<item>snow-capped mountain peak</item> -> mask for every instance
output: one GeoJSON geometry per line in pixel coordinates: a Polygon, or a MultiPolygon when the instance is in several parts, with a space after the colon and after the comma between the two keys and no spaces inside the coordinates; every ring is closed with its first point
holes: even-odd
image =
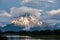
{"type": "MultiPolygon", "coordinates": [[[[32,29],[37,28],[38,29],[39,28],[47,28],[45,27],[49,28],[51,25],[45,22],[40,21],[36,16],[28,14],[23,14],[25,15],[20,16],[15,20],[12,21],[12,24],[22,27],[25,27],[21,30],[30,30],[32,27],[32,29]]],[[[40,30],[41,29],[39,29],[39,30],[40,30]]]]}
{"type": "Polygon", "coordinates": [[[15,20],[12,21],[13,24],[17,25],[21,25],[27,27],[33,27],[37,25],[41,26],[42,24],[42,22],[38,20],[35,16],[27,16],[29,17],[26,16],[24,17],[20,17],[15,20]]]}

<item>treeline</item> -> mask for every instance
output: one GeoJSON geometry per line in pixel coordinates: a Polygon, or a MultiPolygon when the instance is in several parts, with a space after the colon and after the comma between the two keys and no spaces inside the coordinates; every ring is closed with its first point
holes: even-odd
{"type": "Polygon", "coordinates": [[[22,31],[16,32],[12,31],[0,32],[0,34],[9,34],[14,35],[12,34],[19,35],[60,35],[60,30],[44,30],[40,31],[34,30],[36,31],[22,31]]]}
{"type": "MultiPolygon", "coordinates": [[[[40,31],[34,30],[36,31],[21,31],[17,32],[11,31],[0,32],[1,37],[3,36],[1,35],[15,35],[26,36],[30,36],[36,38],[60,38],[60,30],[44,30],[40,31]]],[[[1,38],[1,39],[2,39],[3,38],[1,38]]],[[[4,37],[4,39],[5,39],[5,38],[4,37]]],[[[6,37],[6,39],[7,39],[7,38],[6,37]]]]}

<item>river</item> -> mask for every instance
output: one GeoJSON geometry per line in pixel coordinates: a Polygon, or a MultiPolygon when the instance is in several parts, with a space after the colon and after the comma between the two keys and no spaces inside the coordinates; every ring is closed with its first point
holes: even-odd
{"type": "Polygon", "coordinates": [[[7,35],[6,38],[7,36],[7,40],[60,40],[58,39],[37,39],[29,36],[25,36],[13,35],[7,35]]]}

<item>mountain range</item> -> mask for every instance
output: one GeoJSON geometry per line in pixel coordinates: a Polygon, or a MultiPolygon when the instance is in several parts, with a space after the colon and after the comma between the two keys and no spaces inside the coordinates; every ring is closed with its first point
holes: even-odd
{"type": "Polygon", "coordinates": [[[47,26],[49,25],[43,26],[36,26],[28,28],[24,26],[19,25],[21,26],[19,26],[14,24],[9,24],[4,27],[0,27],[1,31],[5,32],[6,31],[12,31],[17,32],[25,30],[28,31],[32,31],[39,30],[37,31],[46,30],[56,30],[60,29],[60,23],[58,23],[52,26],[47,26]]]}
{"type": "Polygon", "coordinates": [[[13,31],[17,32],[25,30],[26,31],[32,31],[39,30],[37,31],[46,30],[56,30],[60,29],[60,23],[56,23],[55,25],[50,25],[50,24],[46,22],[42,22],[35,16],[30,15],[26,14],[24,15],[19,17],[15,20],[12,21],[11,24],[7,24],[6,26],[2,27],[0,27],[0,30],[4,32],[7,31],[13,31]]]}

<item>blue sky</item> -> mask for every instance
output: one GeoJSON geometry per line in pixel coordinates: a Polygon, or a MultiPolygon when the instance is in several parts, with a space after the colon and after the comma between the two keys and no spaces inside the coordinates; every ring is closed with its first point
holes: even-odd
{"type": "Polygon", "coordinates": [[[22,3],[23,0],[0,0],[0,10],[6,10],[8,12],[10,11],[10,8],[12,8],[12,7],[21,7],[21,6],[27,6],[27,7],[40,8],[41,10],[42,8],[46,10],[46,9],[49,10],[51,8],[51,9],[59,9],[60,7],[59,5],[60,4],[60,1],[59,0],[54,0],[55,3],[52,2],[50,2],[49,3],[46,0],[34,0],[30,3],[30,2],[29,3],[22,3]],[[33,4],[34,2],[38,2],[36,3],[37,5],[33,4]],[[49,5],[49,9],[47,9],[49,5]],[[41,1],[43,1],[42,3],[41,1]],[[46,6],[46,5],[48,5],[46,6]],[[22,4],[22,5],[21,5],[22,4]],[[46,8],[47,7],[47,8],[46,8]]]}
{"type": "Polygon", "coordinates": [[[32,16],[34,14],[38,14],[36,15],[38,18],[39,19],[43,22],[46,22],[51,24],[60,23],[60,0],[0,0],[0,26],[6,25],[10,23],[12,23],[10,22],[16,18],[13,17],[17,17],[25,13],[26,12],[32,13],[32,16]],[[33,11],[32,12],[32,10],[33,10],[33,11]]]}

